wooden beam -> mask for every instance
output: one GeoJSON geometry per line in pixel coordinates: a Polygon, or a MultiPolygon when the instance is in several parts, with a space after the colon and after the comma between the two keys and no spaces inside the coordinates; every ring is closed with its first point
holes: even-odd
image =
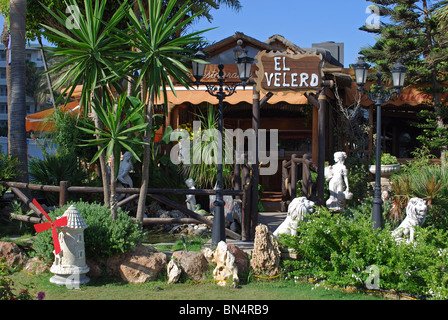
{"type": "MultiPolygon", "coordinates": [[[[156,200],[165,204],[168,206],[178,210],[182,212],[188,216],[197,220],[212,227],[213,226],[213,222],[204,217],[203,217],[196,213],[182,206],[175,202],[168,199],[161,195],[149,194],[149,196],[156,200]]],[[[225,229],[226,235],[232,238],[237,240],[242,239],[240,235],[234,232],[229,229],[225,229]]]]}
{"type": "Polygon", "coordinates": [[[32,209],[41,219],[43,215],[40,211],[25,194],[20,191],[19,189],[15,187],[11,187],[11,191],[23,202],[31,209],[32,209]]]}
{"type": "MultiPolygon", "coordinates": [[[[216,190],[212,189],[164,189],[162,188],[158,189],[154,189],[148,188],[148,194],[183,194],[206,195],[216,195],[216,190]]],[[[33,184],[18,182],[11,182],[8,181],[4,182],[0,182],[3,185],[9,187],[14,187],[20,189],[26,189],[38,191],[60,192],[60,186],[42,185],[33,184]]],[[[99,193],[103,192],[103,187],[93,187],[75,186],[71,186],[67,188],[67,192],[84,193],[99,193]]],[[[139,188],[117,188],[117,193],[134,194],[139,194],[139,188]]],[[[242,196],[244,191],[240,190],[223,190],[223,194],[226,195],[242,196]]]]}
{"type": "Polygon", "coordinates": [[[317,163],[319,146],[318,141],[318,108],[314,107],[313,108],[312,127],[312,160],[317,163]]]}
{"type": "MultiPolygon", "coordinates": [[[[143,225],[164,224],[200,224],[201,222],[195,219],[191,218],[144,218],[143,221],[143,225]]],[[[134,222],[135,221],[137,219],[133,218],[134,222]]]]}
{"type": "Polygon", "coordinates": [[[42,223],[43,221],[41,218],[28,216],[24,215],[19,215],[3,210],[4,211],[0,211],[0,214],[11,219],[27,222],[33,223],[35,224],[42,223]]]}

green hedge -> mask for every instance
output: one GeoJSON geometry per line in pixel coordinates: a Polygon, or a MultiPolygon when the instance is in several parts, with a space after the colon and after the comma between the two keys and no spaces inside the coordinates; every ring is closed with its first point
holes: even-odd
{"type": "Polygon", "coordinates": [[[371,203],[365,203],[357,208],[348,210],[343,214],[333,214],[325,208],[319,208],[318,212],[309,216],[308,220],[299,224],[297,236],[282,236],[280,242],[284,245],[293,249],[298,253],[299,259],[292,261],[284,261],[285,271],[289,277],[308,277],[332,286],[366,288],[366,282],[370,275],[367,270],[371,266],[377,266],[379,270],[379,288],[435,299],[448,299],[448,254],[447,250],[448,238],[448,231],[429,227],[416,229],[416,240],[410,244],[403,242],[398,244],[391,236],[391,229],[388,225],[380,231],[371,228],[371,203]]]}
{"type": "MultiPolygon", "coordinates": [[[[118,212],[118,216],[116,220],[111,219],[110,209],[105,208],[103,205],[95,203],[91,204],[84,202],[72,202],[48,214],[52,220],[63,215],[66,209],[72,204],[76,207],[83,217],[89,227],[84,231],[86,256],[93,259],[109,257],[119,253],[123,253],[129,251],[142,241],[143,237],[143,230],[138,224],[134,222],[127,212],[123,211],[119,208],[118,212]]],[[[33,247],[37,255],[48,261],[54,260],[53,250],[54,250],[50,231],[45,231],[37,234],[33,247]]]]}

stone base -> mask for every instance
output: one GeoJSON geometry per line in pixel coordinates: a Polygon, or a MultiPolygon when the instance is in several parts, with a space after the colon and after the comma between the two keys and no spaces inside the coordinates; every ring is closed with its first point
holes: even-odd
{"type": "Polygon", "coordinates": [[[79,286],[88,283],[91,279],[84,274],[73,274],[67,275],[55,274],[51,279],[50,277],[50,282],[57,285],[64,285],[68,287],[66,288],[73,289],[79,288],[79,286]]]}

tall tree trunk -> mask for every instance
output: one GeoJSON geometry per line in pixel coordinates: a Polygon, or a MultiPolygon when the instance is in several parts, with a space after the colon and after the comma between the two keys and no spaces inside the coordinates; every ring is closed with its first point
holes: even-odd
{"type": "MultiPolygon", "coordinates": [[[[104,206],[109,209],[110,206],[110,176],[107,165],[107,160],[105,156],[105,152],[102,152],[99,157],[101,179],[102,179],[103,192],[103,196],[104,206]]],[[[92,108],[91,109],[92,117],[94,121],[95,128],[103,128],[103,125],[98,116],[97,112],[92,108]]],[[[93,103],[94,91],[90,95],[90,104],[92,107],[93,103]]],[[[99,139],[101,137],[98,135],[96,135],[96,139],[99,139]]],[[[101,145],[98,145],[98,150],[101,149],[101,145]]],[[[97,96],[101,96],[99,92],[97,96]]]]}
{"type": "Polygon", "coordinates": [[[11,55],[10,68],[11,72],[8,99],[8,153],[12,155],[17,156],[20,162],[19,170],[23,173],[19,180],[23,182],[28,182],[28,172],[27,149],[25,120],[26,114],[26,102],[25,85],[26,81],[25,68],[25,57],[26,43],[25,39],[26,29],[26,18],[27,0],[10,0],[10,27],[11,55]]]}
{"type": "Polygon", "coordinates": [[[118,202],[116,190],[117,186],[116,164],[115,163],[116,159],[115,154],[113,151],[111,156],[110,173],[110,205],[112,221],[117,219],[117,212],[118,208],[117,204],[118,202]]]}
{"type": "MultiPolygon", "coordinates": [[[[118,176],[117,176],[116,172],[119,168],[116,167],[116,162],[117,158],[116,155],[115,150],[114,150],[111,155],[110,176],[110,205],[112,221],[117,219],[118,201],[118,196],[116,192],[117,184],[117,180],[118,176]]],[[[115,104],[114,109],[115,114],[117,111],[117,104],[115,104]]],[[[117,124],[118,127],[121,124],[117,124]]]]}
{"type": "Polygon", "coordinates": [[[142,171],[141,175],[142,177],[140,191],[136,216],[137,221],[143,222],[143,218],[145,210],[146,198],[149,180],[149,170],[151,151],[151,145],[150,147],[151,139],[151,131],[153,115],[154,105],[154,98],[155,94],[154,89],[152,89],[150,95],[147,105],[146,116],[147,129],[145,132],[144,140],[147,144],[144,147],[144,152],[142,164],[142,171]]]}

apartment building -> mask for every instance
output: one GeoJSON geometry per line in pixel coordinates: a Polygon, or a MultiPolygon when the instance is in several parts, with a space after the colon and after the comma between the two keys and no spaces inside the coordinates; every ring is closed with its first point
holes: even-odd
{"type": "MultiPolygon", "coordinates": [[[[8,116],[7,90],[6,73],[6,68],[7,54],[4,45],[0,43],[0,127],[7,126],[8,116]]],[[[43,67],[43,61],[39,47],[31,45],[26,48],[26,59],[30,61],[35,62],[37,67],[43,67]]],[[[36,109],[34,103],[33,98],[27,97],[27,104],[26,106],[27,110],[27,114],[31,114],[36,112],[40,110],[44,106],[38,105],[36,109]]]]}

